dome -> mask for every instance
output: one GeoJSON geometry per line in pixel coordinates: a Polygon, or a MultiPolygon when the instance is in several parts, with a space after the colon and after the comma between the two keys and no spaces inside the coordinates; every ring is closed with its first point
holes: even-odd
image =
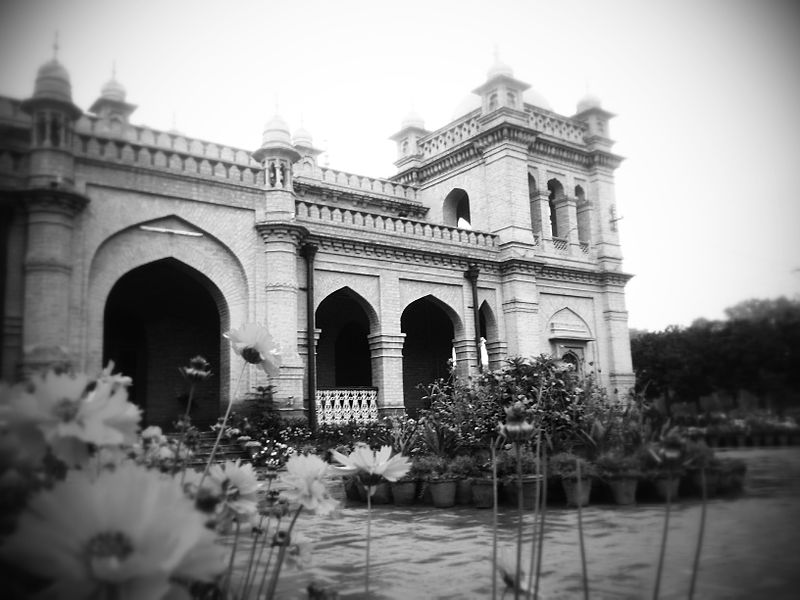
{"type": "Polygon", "coordinates": [[[126,92],[124,87],[113,77],[102,87],[101,93],[101,97],[105,99],[121,102],[125,102],[126,92]]]}
{"type": "Polygon", "coordinates": [[[37,73],[33,97],[36,99],[49,99],[62,101],[71,103],[71,87],[69,75],[65,68],[55,58],[40,67],[37,73]]]}
{"type": "Polygon", "coordinates": [[[531,88],[530,88],[523,93],[523,102],[549,111],[553,111],[552,107],[547,99],[537,91],[531,88]]]}
{"type": "Polygon", "coordinates": [[[401,130],[413,127],[424,129],[424,119],[417,113],[412,109],[403,119],[401,125],[401,130]]]}
{"type": "Polygon", "coordinates": [[[313,147],[313,139],[311,135],[307,130],[301,127],[295,131],[293,137],[293,142],[295,146],[313,147]]]}
{"type": "Polygon", "coordinates": [[[602,104],[600,99],[596,96],[592,94],[586,94],[577,104],[577,114],[593,108],[602,108],[602,104]]]}
{"type": "Polygon", "coordinates": [[[275,115],[265,126],[263,133],[262,144],[263,145],[270,143],[280,143],[291,144],[291,139],[288,125],[284,119],[278,115],[275,115]]]}
{"type": "Polygon", "coordinates": [[[502,76],[513,77],[513,69],[508,65],[504,63],[497,58],[494,63],[487,72],[487,79],[491,79],[498,76],[502,76]]]}

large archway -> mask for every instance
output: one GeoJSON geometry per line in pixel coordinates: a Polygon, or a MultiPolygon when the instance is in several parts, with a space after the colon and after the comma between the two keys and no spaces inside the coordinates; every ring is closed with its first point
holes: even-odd
{"type": "Polygon", "coordinates": [[[406,335],[403,350],[403,371],[404,403],[409,416],[416,417],[420,408],[427,408],[427,402],[423,400],[425,392],[418,388],[420,384],[427,385],[440,378],[445,378],[450,375],[448,361],[452,356],[454,329],[453,322],[446,312],[432,297],[428,296],[409,304],[403,312],[401,319],[401,330],[406,335]]]}
{"type": "Polygon", "coordinates": [[[187,364],[191,356],[202,355],[211,364],[214,375],[206,382],[196,386],[193,397],[192,422],[202,429],[214,423],[219,414],[220,390],[221,327],[220,312],[212,293],[214,286],[203,274],[174,259],[163,259],[136,268],[123,275],[112,288],[105,305],[103,355],[104,363],[113,359],[117,371],[133,376],[130,399],[143,409],[145,424],[170,429],[175,420],[184,413],[190,388],[177,369],[187,364]]]}
{"type": "Polygon", "coordinates": [[[370,387],[373,386],[371,356],[368,338],[370,331],[370,321],[367,313],[356,294],[347,288],[337,291],[325,298],[317,309],[315,317],[316,326],[321,330],[317,346],[317,384],[319,388],[370,387]]]}

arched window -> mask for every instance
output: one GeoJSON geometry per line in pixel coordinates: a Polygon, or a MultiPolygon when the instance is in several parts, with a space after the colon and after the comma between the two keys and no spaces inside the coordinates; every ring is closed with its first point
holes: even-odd
{"type": "Polygon", "coordinates": [[[577,226],[579,242],[586,243],[590,242],[590,209],[583,189],[581,185],[576,185],[575,189],[575,193],[577,208],[577,226]]]}
{"type": "Polygon", "coordinates": [[[554,237],[559,237],[559,226],[556,203],[563,197],[563,185],[556,179],[552,179],[548,181],[550,216],[551,235],[554,237]]]}
{"type": "Polygon", "coordinates": [[[513,91],[509,90],[508,92],[507,90],[507,105],[510,107],[515,108],[516,106],[516,93],[513,91]]]}
{"type": "Polygon", "coordinates": [[[445,224],[450,226],[468,229],[472,229],[469,197],[467,192],[460,188],[454,188],[447,196],[444,201],[443,208],[443,220],[445,224]]]}
{"type": "Polygon", "coordinates": [[[538,190],[535,178],[529,172],[528,177],[529,204],[531,216],[531,227],[534,232],[541,233],[541,214],[538,205],[538,190]]]}
{"type": "Polygon", "coordinates": [[[404,140],[402,143],[401,148],[402,155],[406,155],[408,154],[409,144],[408,140],[404,140]]]}
{"type": "Polygon", "coordinates": [[[494,92],[490,95],[489,100],[488,109],[490,112],[494,110],[498,107],[498,96],[497,92],[494,92]]]}

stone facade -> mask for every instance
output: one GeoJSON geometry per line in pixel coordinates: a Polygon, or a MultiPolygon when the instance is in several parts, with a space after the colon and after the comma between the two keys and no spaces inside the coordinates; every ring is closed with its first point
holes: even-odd
{"type": "Polygon", "coordinates": [[[281,375],[273,382],[280,407],[300,411],[318,388],[376,389],[379,409],[415,409],[423,404],[416,385],[447,374],[447,360],[454,356],[458,375],[501,366],[507,356],[555,353],[575,361],[610,389],[624,393],[633,383],[624,295],[628,275],[623,272],[615,216],[613,172],[620,162],[607,135],[608,114],[594,98],[583,99],[573,117],[557,115],[504,65],[497,63],[474,93],[475,106],[438,130],[428,131],[419,117],[410,114],[393,138],[398,144],[397,175],[386,181],[320,167],[310,134],[300,129],[293,137],[279,116],[267,123],[259,149],[247,151],[131,124],[124,88],[112,79],[86,114],[72,103],[68,75],[55,60],[40,68],[33,97],[23,101],[0,97],[0,191],[3,340],[0,357],[3,379],[15,378],[49,363],[68,363],[81,370],[96,371],[110,358],[135,378],[134,395],[152,422],[165,423],[176,414],[185,390],[176,370],[197,352],[218,360],[203,418],[212,419],[220,403],[269,382],[257,368],[243,368],[220,334],[247,322],[265,323],[282,348],[281,375]],[[309,336],[318,356],[309,382],[309,336]]]}

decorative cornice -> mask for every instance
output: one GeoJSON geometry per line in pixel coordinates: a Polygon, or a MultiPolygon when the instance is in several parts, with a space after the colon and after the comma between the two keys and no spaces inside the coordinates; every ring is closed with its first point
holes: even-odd
{"type": "Polygon", "coordinates": [[[533,261],[518,259],[512,259],[501,262],[500,271],[502,275],[521,273],[531,274],[544,281],[556,281],[561,282],[568,281],[586,283],[597,285],[625,285],[633,276],[625,273],[604,271],[596,271],[544,264],[539,261],[533,261]]]}
{"type": "Polygon", "coordinates": [[[255,228],[261,236],[263,241],[267,242],[275,240],[288,240],[296,244],[307,240],[308,236],[308,230],[301,225],[295,223],[284,221],[264,221],[255,224],[255,228]]]}
{"type": "Polygon", "coordinates": [[[84,209],[89,202],[89,198],[75,191],[55,187],[51,188],[36,188],[16,191],[22,197],[25,208],[30,212],[50,212],[62,214],[72,217],[84,209]]]}
{"type": "Polygon", "coordinates": [[[356,240],[310,233],[307,240],[318,245],[321,251],[352,256],[363,256],[369,258],[385,259],[410,264],[423,264],[465,270],[475,264],[479,265],[481,272],[498,274],[498,266],[496,262],[477,259],[471,256],[459,255],[401,247],[362,239],[356,240]]]}

